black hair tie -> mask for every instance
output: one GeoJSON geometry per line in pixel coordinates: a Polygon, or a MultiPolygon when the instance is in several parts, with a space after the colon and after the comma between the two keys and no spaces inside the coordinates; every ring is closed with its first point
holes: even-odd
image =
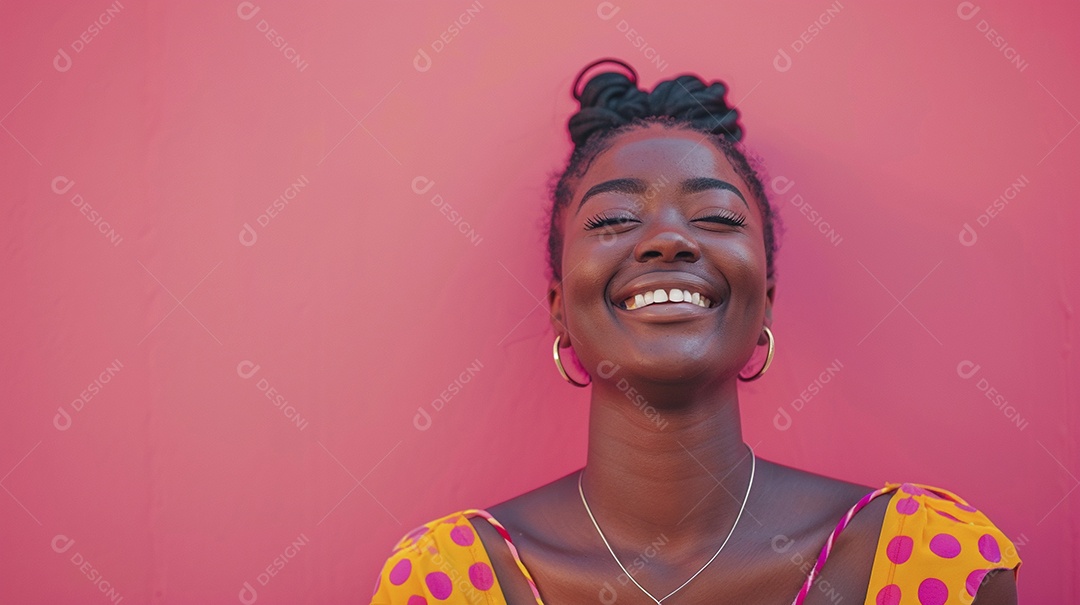
{"type": "Polygon", "coordinates": [[[611,63],[619,65],[626,69],[629,73],[630,79],[633,85],[637,88],[638,78],[636,71],[628,64],[618,59],[608,57],[597,60],[583,68],[576,77],[572,89],[572,95],[575,100],[580,101],[583,93],[578,91],[578,87],[586,73],[593,68],[605,63],[611,63]]]}

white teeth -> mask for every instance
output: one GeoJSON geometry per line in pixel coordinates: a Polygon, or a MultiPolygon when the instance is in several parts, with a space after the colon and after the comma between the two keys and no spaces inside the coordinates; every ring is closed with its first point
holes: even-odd
{"type": "Polygon", "coordinates": [[[689,303],[705,308],[711,308],[711,300],[697,292],[692,292],[688,290],[676,289],[665,290],[661,288],[636,295],[625,300],[623,304],[627,310],[635,310],[652,304],[665,303],[689,303]]]}

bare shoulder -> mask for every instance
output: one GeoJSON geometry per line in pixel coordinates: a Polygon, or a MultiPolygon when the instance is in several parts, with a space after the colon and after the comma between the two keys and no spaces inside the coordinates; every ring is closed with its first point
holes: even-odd
{"type": "MultiPolygon", "coordinates": [[[[777,512],[793,520],[786,524],[791,535],[779,535],[773,538],[773,549],[781,550],[790,563],[799,567],[804,577],[813,568],[824,545],[839,523],[858,502],[878,488],[828,477],[770,462],[773,477],[770,498],[786,503],[777,512]]],[[[857,512],[839,535],[813,589],[807,596],[806,603],[833,603],[840,597],[846,602],[863,602],[869,582],[881,528],[887,510],[889,498],[881,497],[872,500],[857,512]]]]}
{"type": "MultiPolygon", "coordinates": [[[[557,521],[561,518],[560,507],[565,506],[567,490],[573,486],[577,471],[486,509],[495,521],[502,525],[520,554],[528,570],[534,570],[546,564],[544,553],[559,549],[559,545],[565,544],[564,536],[565,524],[557,521]]],[[[471,522],[490,557],[493,570],[501,585],[508,603],[535,603],[532,591],[504,539],[495,527],[482,518],[471,518],[471,522]]]]}
{"type": "Polygon", "coordinates": [[[1016,605],[1018,601],[1015,572],[1005,569],[1000,569],[989,573],[984,577],[972,605],[1016,605]]]}
{"type": "Polygon", "coordinates": [[[514,540],[519,536],[534,539],[547,535],[557,534],[559,529],[565,525],[560,521],[565,518],[564,514],[571,490],[576,490],[577,470],[560,478],[490,507],[486,509],[493,517],[505,526],[514,540]]]}
{"type": "MultiPolygon", "coordinates": [[[[839,521],[855,504],[878,488],[842,480],[768,461],[769,477],[762,496],[780,503],[781,511],[794,513],[791,517],[799,520],[803,529],[819,531],[826,528],[830,533],[839,521]]],[[[872,501],[855,516],[841,535],[851,535],[869,530],[875,537],[883,517],[886,504],[880,497],[872,501]]]]}

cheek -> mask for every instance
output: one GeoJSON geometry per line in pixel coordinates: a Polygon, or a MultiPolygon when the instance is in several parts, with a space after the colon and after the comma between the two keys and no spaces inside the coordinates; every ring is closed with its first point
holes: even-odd
{"type": "Polygon", "coordinates": [[[751,270],[760,272],[763,277],[767,271],[767,259],[762,218],[759,210],[755,208],[752,221],[747,227],[743,237],[738,242],[738,250],[732,253],[738,256],[751,270]]]}
{"type": "Polygon", "coordinates": [[[620,259],[626,257],[625,244],[620,245],[618,239],[575,235],[564,240],[563,255],[563,287],[565,308],[569,321],[573,322],[572,316],[595,314],[606,311],[606,298],[609,281],[616,271],[620,259]]]}
{"type": "Polygon", "coordinates": [[[757,280],[763,282],[766,272],[766,260],[763,246],[757,241],[748,241],[745,245],[733,246],[728,249],[727,263],[732,267],[732,272],[738,274],[741,279],[749,281],[757,280]]]}
{"type": "Polygon", "coordinates": [[[742,301],[748,310],[760,305],[765,296],[767,265],[763,243],[748,238],[741,242],[732,242],[724,246],[717,246],[711,256],[711,262],[721,271],[731,290],[731,295],[735,301],[742,301]]]}

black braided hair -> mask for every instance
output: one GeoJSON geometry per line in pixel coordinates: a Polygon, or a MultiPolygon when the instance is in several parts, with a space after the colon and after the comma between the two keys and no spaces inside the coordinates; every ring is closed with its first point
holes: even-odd
{"type": "Polygon", "coordinates": [[[612,144],[619,135],[658,124],[670,129],[683,129],[704,133],[728,160],[756,199],[764,221],[763,229],[768,277],[774,277],[774,258],[778,244],[776,237],[776,217],[768,199],[760,176],[739,145],[743,132],[738,122],[739,112],[726,104],[726,85],[718,80],[707,85],[694,75],[683,75],[657,84],[650,93],[638,89],[636,72],[626,63],[613,59],[602,59],[587,66],[577,75],[572,94],[580,103],[580,110],[569,119],[568,129],[574,147],[565,169],[552,177],[550,222],[548,230],[548,259],[550,277],[560,281],[563,234],[561,230],[561,213],[571,200],[576,182],[588,169],[592,161],[612,144]],[[606,71],[591,77],[579,94],[577,89],[582,77],[593,67],[608,62],[620,65],[630,72],[631,77],[619,72],[606,71]]]}

